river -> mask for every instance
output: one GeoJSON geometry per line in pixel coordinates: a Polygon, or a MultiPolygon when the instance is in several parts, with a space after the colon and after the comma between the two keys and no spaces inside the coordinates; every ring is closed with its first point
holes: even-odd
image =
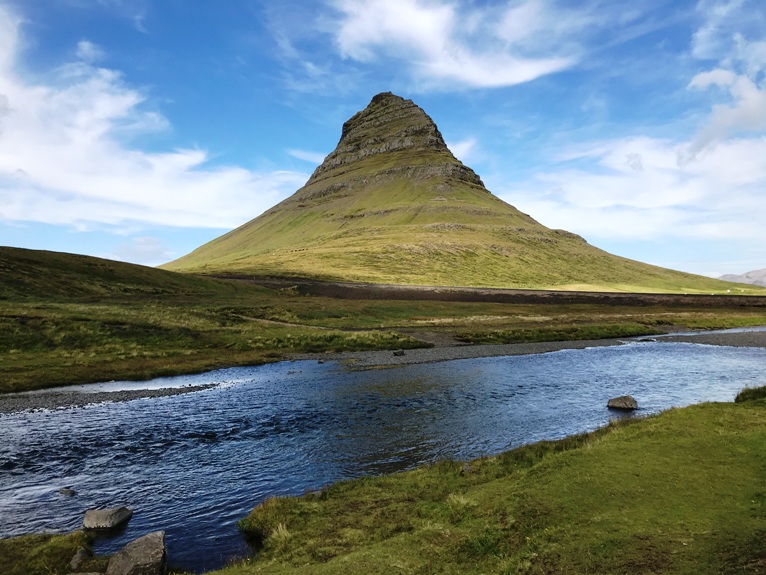
{"type": "Polygon", "coordinates": [[[608,398],[629,393],[639,401],[638,416],[705,401],[732,401],[739,389],[763,385],[766,349],[722,347],[684,343],[646,342],[524,356],[472,359],[355,372],[336,362],[303,361],[220,370],[203,374],[136,383],[116,382],[99,388],[156,387],[216,383],[217,387],[190,394],[54,410],[0,415],[0,538],[30,532],[76,530],[87,508],[126,505],[136,512],[123,534],[96,542],[97,552],[113,552],[129,540],[152,530],[165,529],[171,564],[197,572],[222,566],[227,560],[249,553],[235,522],[266,497],[304,493],[342,479],[400,471],[445,458],[466,460],[542,439],[552,439],[597,428],[619,415],[605,408],[608,398]],[[57,490],[70,485],[77,494],[68,498],[57,490]]]}

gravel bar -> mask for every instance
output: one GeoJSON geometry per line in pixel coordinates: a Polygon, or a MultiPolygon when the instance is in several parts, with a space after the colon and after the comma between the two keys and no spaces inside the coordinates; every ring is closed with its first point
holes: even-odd
{"type": "Polygon", "coordinates": [[[80,407],[99,403],[127,401],[144,398],[151,398],[171,396],[200,391],[215,387],[219,384],[207,384],[205,385],[189,386],[173,388],[90,392],[66,391],[40,391],[5,394],[0,395],[0,413],[13,413],[32,410],[36,411],[80,407]]]}
{"type": "Polygon", "coordinates": [[[618,338],[591,340],[491,345],[459,345],[403,350],[403,355],[396,355],[391,351],[369,351],[328,354],[306,354],[292,357],[292,359],[311,359],[343,362],[353,369],[370,369],[455,360],[488,357],[540,354],[568,349],[581,349],[597,347],[622,345],[632,341],[651,340],[659,342],[683,342],[725,346],[766,348],[766,330],[762,331],[730,332],[702,332],[691,334],[675,334],[652,337],[618,338]]]}

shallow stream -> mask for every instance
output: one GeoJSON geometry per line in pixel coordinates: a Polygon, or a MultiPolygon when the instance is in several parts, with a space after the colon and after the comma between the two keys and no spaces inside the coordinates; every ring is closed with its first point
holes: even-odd
{"type": "MultiPolygon", "coordinates": [[[[73,530],[80,527],[84,511],[90,507],[127,505],[136,511],[126,530],[117,537],[97,542],[97,552],[112,552],[131,539],[158,528],[166,530],[171,563],[197,572],[222,566],[228,559],[249,553],[235,523],[263,499],[277,495],[300,494],[341,479],[399,471],[446,458],[466,460],[542,439],[552,439],[597,428],[618,415],[605,408],[608,398],[629,393],[639,401],[638,416],[704,401],[732,401],[739,389],[765,384],[766,350],[677,343],[635,342],[624,345],[523,356],[474,359],[354,372],[337,363],[289,362],[257,367],[220,370],[204,374],[143,382],[143,387],[219,383],[215,388],[183,395],[47,411],[0,415],[0,537],[32,532],[73,530]],[[70,498],[57,491],[69,485],[78,493],[70,498]]],[[[137,386],[134,382],[109,384],[112,389],[137,386]]]]}

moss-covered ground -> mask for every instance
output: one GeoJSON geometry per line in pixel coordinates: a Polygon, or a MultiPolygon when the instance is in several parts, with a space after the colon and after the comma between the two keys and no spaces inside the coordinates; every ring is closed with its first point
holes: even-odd
{"type": "Polygon", "coordinates": [[[220,571],[219,575],[376,573],[429,574],[751,574],[766,573],[766,399],[727,404],[706,404],[671,410],[651,418],[627,420],[590,433],[553,442],[542,442],[468,463],[446,462],[395,475],[342,482],[305,497],[269,499],[240,522],[244,532],[264,545],[258,556],[220,571]]]}

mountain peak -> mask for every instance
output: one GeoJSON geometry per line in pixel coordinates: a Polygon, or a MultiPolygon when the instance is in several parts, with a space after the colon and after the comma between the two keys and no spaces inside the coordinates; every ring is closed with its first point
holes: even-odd
{"type": "Polygon", "coordinates": [[[452,155],[434,121],[419,107],[411,101],[389,92],[384,92],[374,96],[367,107],[353,116],[344,123],[340,140],[336,148],[313,173],[306,186],[311,185],[354,168],[362,161],[374,157],[375,162],[381,158],[375,156],[385,156],[385,160],[403,169],[424,163],[424,158],[429,157],[429,163],[442,165],[445,172],[454,173],[464,180],[472,181],[476,185],[483,187],[481,180],[473,171],[466,167],[452,155]]]}
{"type": "Polygon", "coordinates": [[[378,283],[640,291],[709,291],[707,280],[626,260],[597,249],[575,234],[546,227],[489,192],[478,176],[452,155],[434,121],[412,101],[388,92],[375,95],[366,107],[345,121],[337,147],[329,154],[302,188],[258,217],[164,267],[174,270],[207,273],[276,275],[378,283]]]}

